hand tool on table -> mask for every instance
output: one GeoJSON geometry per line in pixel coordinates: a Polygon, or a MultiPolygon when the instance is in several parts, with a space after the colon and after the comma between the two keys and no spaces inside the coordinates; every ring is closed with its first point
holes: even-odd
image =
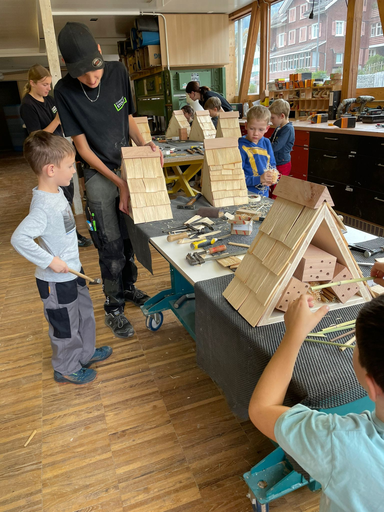
{"type": "Polygon", "coordinates": [[[202,216],[202,217],[217,218],[223,217],[224,213],[224,212],[221,208],[213,207],[202,207],[195,213],[202,216]]]}
{"type": "Polygon", "coordinates": [[[191,294],[186,294],[182,296],[174,302],[173,306],[175,309],[179,309],[185,301],[193,299],[195,299],[195,294],[193,293],[189,293],[191,294]]]}
{"type": "Polygon", "coordinates": [[[196,249],[207,246],[212,245],[218,241],[222,240],[231,236],[231,234],[228,234],[223,236],[215,238],[209,239],[211,240],[205,239],[193,241],[190,245],[191,249],[196,249]]]}
{"type": "Polygon", "coordinates": [[[193,266],[196,265],[200,265],[208,261],[212,261],[220,259],[229,257],[230,256],[238,256],[246,254],[246,251],[242,251],[240,252],[230,253],[230,254],[226,252],[218,255],[216,256],[212,256],[207,258],[203,258],[200,254],[196,252],[194,253],[188,253],[186,257],[187,260],[189,264],[193,266]]]}
{"type": "Polygon", "coordinates": [[[68,268],[68,271],[73,274],[87,281],[89,281],[89,284],[96,285],[101,284],[101,282],[102,282],[100,278],[93,279],[84,274],[81,273],[74,270],[70,268],[68,268]]]}
{"type": "Polygon", "coordinates": [[[362,245],[358,244],[355,244],[351,243],[352,244],[348,244],[348,248],[352,250],[359,252],[363,253],[368,249],[362,245]]]}
{"type": "Polygon", "coordinates": [[[223,245],[212,247],[209,248],[204,250],[198,251],[195,252],[198,254],[212,254],[226,251],[227,249],[226,245],[223,244],[223,245]]]}
{"type": "Polygon", "coordinates": [[[384,246],[371,250],[367,249],[364,253],[364,257],[368,258],[374,255],[379,253],[384,252],[384,246]]]}
{"type": "Polygon", "coordinates": [[[194,210],[195,208],[194,204],[202,195],[200,192],[184,205],[177,205],[177,209],[194,210]]]}

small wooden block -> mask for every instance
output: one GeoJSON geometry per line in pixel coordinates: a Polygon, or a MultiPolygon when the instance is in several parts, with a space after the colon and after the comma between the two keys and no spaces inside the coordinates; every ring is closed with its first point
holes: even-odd
{"type": "Polygon", "coordinates": [[[187,128],[179,128],[179,139],[182,141],[186,141],[188,138],[188,132],[187,128]]]}
{"type": "MultiPolygon", "coordinates": [[[[348,284],[335,286],[329,288],[343,304],[346,302],[359,291],[357,283],[350,283],[348,284]]],[[[336,281],[348,280],[353,279],[351,272],[344,266],[336,262],[335,272],[332,281],[338,282],[336,281]]]]}
{"type": "Polygon", "coordinates": [[[290,303],[294,300],[298,298],[302,295],[308,292],[309,284],[304,283],[293,277],[292,277],[287,287],[284,291],[278,302],[277,301],[276,309],[286,312],[290,303]]]}
{"type": "Polygon", "coordinates": [[[326,252],[311,244],[310,244],[307,249],[294,273],[294,277],[303,282],[316,281],[330,281],[333,279],[337,258],[334,256],[326,252]]]}

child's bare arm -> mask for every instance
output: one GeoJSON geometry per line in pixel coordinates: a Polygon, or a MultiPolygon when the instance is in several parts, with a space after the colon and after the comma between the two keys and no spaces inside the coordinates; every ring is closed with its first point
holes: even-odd
{"type": "Polygon", "coordinates": [[[308,295],[303,296],[291,303],[285,316],[286,332],[278,348],[260,378],[251,399],[249,409],[250,419],[258,429],[271,439],[275,440],[274,431],[276,421],[288,408],[282,405],[284,400],[287,389],[292,376],[293,369],[301,346],[306,336],[317,324],[329,310],[328,306],[324,306],[314,313],[309,310],[313,305],[313,297],[308,295]]]}

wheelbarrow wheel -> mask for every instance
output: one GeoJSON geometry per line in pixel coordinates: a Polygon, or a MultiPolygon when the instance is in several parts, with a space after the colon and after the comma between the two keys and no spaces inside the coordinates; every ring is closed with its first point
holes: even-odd
{"type": "Polygon", "coordinates": [[[158,330],[159,330],[163,323],[163,315],[160,311],[159,313],[155,313],[146,317],[146,326],[149,330],[154,332],[158,330]]]}

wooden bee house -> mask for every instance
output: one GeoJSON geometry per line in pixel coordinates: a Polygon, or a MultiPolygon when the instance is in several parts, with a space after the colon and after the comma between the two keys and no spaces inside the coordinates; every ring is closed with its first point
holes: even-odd
{"type": "MultiPolygon", "coordinates": [[[[151,142],[152,138],[147,117],[143,116],[145,117],[135,117],[134,119],[140,132],[144,139],[145,143],[151,142]]],[[[135,142],[131,139],[132,146],[136,146],[135,142]]]]}
{"type": "Polygon", "coordinates": [[[202,193],[207,200],[215,207],[221,207],[244,204],[248,204],[248,193],[242,168],[242,162],[237,139],[233,138],[222,138],[218,139],[209,139],[204,141],[205,152],[202,173],[202,193]]]}
{"type": "Polygon", "coordinates": [[[173,218],[170,203],[160,159],[160,150],[153,151],[151,147],[145,146],[139,147],[130,147],[122,148],[122,178],[126,180],[130,196],[129,213],[135,224],[173,218]]]}
{"type": "MultiPolygon", "coordinates": [[[[348,248],[347,243],[341,232],[342,224],[332,209],[333,203],[327,187],[289,177],[282,176],[274,192],[277,198],[262,224],[258,233],[237,270],[233,279],[223,293],[224,297],[244,318],[252,327],[283,321],[283,314],[274,309],[282,305],[281,300],[292,279],[294,273],[310,244],[336,257],[338,263],[347,268],[353,278],[361,277],[360,270],[348,248]]],[[[371,295],[365,282],[356,283],[358,294],[351,297],[345,305],[351,305],[369,301],[371,295]]],[[[345,307],[342,303],[330,303],[329,308],[334,309],[345,307]]],[[[321,307],[322,303],[317,303],[315,307],[321,307]]]]}
{"type": "Polygon", "coordinates": [[[225,137],[232,137],[237,138],[241,137],[241,132],[239,122],[239,111],[232,111],[230,112],[220,112],[217,127],[216,138],[225,137]]]}
{"type": "Polygon", "coordinates": [[[172,114],[165,136],[166,138],[177,137],[179,136],[179,129],[183,128],[187,129],[188,136],[189,135],[191,128],[187,120],[184,115],[182,110],[175,110],[172,114]]]}
{"type": "Polygon", "coordinates": [[[199,111],[196,111],[193,120],[189,137],[190,141],[204,141],[204,139],[211,139],[216,137],[216,130],[211,120],[208,110],[203,110],[199,111]]]}

